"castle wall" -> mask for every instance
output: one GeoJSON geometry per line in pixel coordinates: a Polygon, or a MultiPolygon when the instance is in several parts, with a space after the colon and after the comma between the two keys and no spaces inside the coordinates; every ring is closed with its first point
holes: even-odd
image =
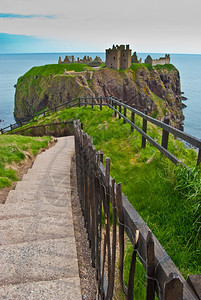
{"type": "Polygon", "coordinates": [[[170,64],[170,56],[166,55],[164,58],[154,59],[152,59],[152,66],[154,66],[158,64],[162,65],[166,64],[170,64]]]}
{"type": "Polygon", "coordinates": [[[120,69],[120,62],[121,58],[120,55],[120,51],[117,49],[107,49],[106,52],[106,67],[114,69],[120,69]]]}
{"type": "Polygon", "coordinates": [[[126,46],[126,50],[124,45],[120,45],[122,46],[113,46],[113,48],[111,49],[106,49],[106,67],[116,69],[127,69],[130,67],[131,63],[131,50],[129,49],[129,45],[126,46]]]}
{"type": "Polygon", "coordinates": [[[120,68],[123,69],[128,69],[131,65],[131,50],[127,49],[126,50],[122,50],[121,53],[121,64],[120,68]]]}

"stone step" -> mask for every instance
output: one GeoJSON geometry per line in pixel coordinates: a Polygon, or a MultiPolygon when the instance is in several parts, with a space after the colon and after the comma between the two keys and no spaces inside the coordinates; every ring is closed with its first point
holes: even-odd
{"type": "Polygon", "coordinates": [[[31,203],[27,202],[23,203],[9,203],[1,204],[0,207],[0,220],[6,220],[12,218],[22,218],[41,215],[46,216],[52,216],[52,217],[56,216],[60,216],[63,218],[69,218],[69,217],[72,213],[71,207],[65,207],[48,204],[40,203],[34,201],[31,203]]]}
{"type": "Polygon", "coordinates": [[[73,225],[70,218],[72,218],[72,214],[70,211],[64,215],[45,216],[41,213],[36,216],[32,216],[21,218],[12,218],[5,220],[0,220],[0,245],[12,244],[16,244],[26,242],[50,239],[58,239],[68,237],[73,237],[74,235],[73,225]]]}
{"type": "Polygon", "coordinates": [[[0,263],[1,267],[0,278],[0,286],[11,284],[16,284],[34,281],[45,281],[56,280],[62,278],[70,278],[79,276],[78,270],[78,266],[75,242],[72,237],[66,237],[68,238],[32,242],[0,246],[0,263]]]}
{"type": "Polygon", "coordinates": [[[55,195],[55,191],[31,191],[27,190],[23,189],[25,190],[18,190],[10,191],[5,203],[5,204],[12,203],[30,203],[37,202],[35,203],[39,205],[46,204],[57,206],[67,207],[71,206],[71,190],[69,189],[62,193],[61,192],[56,194],[55,195]]]}
{"type": "Polygon", "coordinates": [[[23,175],[22,181],[27,181],[38,180],[42,180],[44,179],[48,181],[49,182],[50,180],[54,182],[62,181],[71,179],[70,178],[70,176],[66,171],[66,174],[56,174],[58,173],[48,174],[49,175],[38,173],[30,172],[28,173],[23,175]]]}
{"type": "Polygon", "coordinates": [[[58,280],[33,282],[15,285],[6,285],[0,288],[0,299],[11,300],[69,300],[81,300],[80,281],[79,277],[73,277],[71,278],[61,278],[58,280]]]}
{"type": "Polygon", "coordinates": [[[33,190],[38,191],[36,190],[45,191],[52,191],[64,193],[70,188],[70,180],[63,183],[62,181],[61,181],[57,183],[51,182],[47,183],[43,182],[36,180],[38,181],[25,182],[27,181],[19,181],[16,186],[15,189],[16,190],[33,190]]]}

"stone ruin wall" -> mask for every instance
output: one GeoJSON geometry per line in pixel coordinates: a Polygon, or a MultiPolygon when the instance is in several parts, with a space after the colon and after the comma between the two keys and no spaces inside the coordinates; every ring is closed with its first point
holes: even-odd
{"type": "Polygon", "coordinates": [[[164,56],[166,57],[162,57],[158,59],[152,59],[152,66],[159,65],[170,64],[170,55],[168,54],[166,55],[164,56]]]}

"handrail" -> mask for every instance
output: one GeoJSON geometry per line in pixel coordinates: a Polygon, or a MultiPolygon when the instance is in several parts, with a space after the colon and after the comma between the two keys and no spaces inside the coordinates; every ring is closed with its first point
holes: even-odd
{"type": "Polygon", "coordinates": [[[100,299],[112,300],[116,265],[116,250],[119,246],[119,280],[121,288],[127,299],[133,299],[136,256],[137,254],[146,271],[146,299],[154,299],[155,292],[162,299],[171,300],[182,299],[197,300],[196,295],[159,242],[152,233],[148,226],[122,192],[122,184],[116,184],[114,179],[110,176],[110,157],[105,159],[105,167],[103,164],[103,153],[97,152],[93,144],[92,138],[85,133],[81,128],[81,124],[79,120],[74,120],[74,127],[75,144],[76,160],[77,184],[79,197],[91,250],[92,266],[96,268],[100,299]],[[133,255],[130,264],[128,287],[125,287],[123,274],[124,272],[123,266],[125,253],[124,246],[124,232],[126,232],[130,241],[133,246],[133,255]],[[117,224],[117,219],[119,224],[119,237],[118,244],[116,238],[117,232],[116,228],[117,224]]]}
{"type": "MultiPolygon", "coordinates": [[[[162,153],[175,164],[184,164],[172,154],[167,150],[168,144],[168,137],[169,133],[173,134],[174,136],[179,138],[199,149],[197,161],[197,165],[199,165],[201,161],[201,141],[195,137],[194,137],[175,128],[166,123],[153,118],[142,112],[112,97],[79,97],[44,111],[33,116],[28,118],[30,120],[37,116],[42,114],[45,116],[46,112],[55,111],[59,108],[64,106],[67,107],[84,106],[91,105],[92,107],[99,105],[101,110],[103,106],[107,106],[115,111],[115,117],[118,113],[119,118],[123,118],[123,120],[131,125],[132,130],[135,129],[142,135],[142,148],[146,147],[146,139],[153,145],[162,153]],[[147,121],[163,129],[163,133],[162,146],[157,142],[146,133],[147,125],[147,121]],[[141,130],[134,122],[134,113],[143,118],[143,127],[141,130]],[[126,110],[130,111],[132,115],[131,120],[128,119],[126,115],[126,110]],[[125,108],[124,109],[124,113],[121,112],[121,107],[125,108]],[[94,102],[93,100],[97,100],[99,102],[94,102]],[[119,106],[119,110],[117,110],[117,106],[119,106]],[[91,102],[87,101],[91,99],[91,102]],[[70,104],[74,103],[74,105],[70,104]]],[[[7,128],[12,128],[18,124],[16,123],[1,129],[1,133],[3,134],[7,128]]]]}

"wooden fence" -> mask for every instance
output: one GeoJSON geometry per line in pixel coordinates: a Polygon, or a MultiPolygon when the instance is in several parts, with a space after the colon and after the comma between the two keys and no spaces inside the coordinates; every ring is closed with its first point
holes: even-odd
{"type": "MultiPolygon", "coordinates": [[[[62,107],[73,107],[78,106],[78,107],[91,105],[92,109],[95,106],[99,106],[101,111],[103,106],[107,106],[113,110],[116,117],[122,118],[124,123],[130,124],[132,132],[134,129],[141,134],[142,138],[142,148],[146,148],[146,141],[148,141],[155,147],[163,154],[175,164],[180,164],[184,165],[178,158],[168,151],[168,147],[169,133],[170,133],[193,146],[194,147],[198,148],[197,166],[201,161],[201,142],[200,140],[173,127],[169,125],[170,120],[167,118],[164,119],[164,123],[158,120],[147,115],[146,109],[144,113],[118,100],[111,97],[80,97],[55,107],[47,110],[30,118],[30,119],[34,120],[34,118],[42,114],[45,116],[48,112],[56,111],[62,107]],[[160,144],[155,140],[147,134],[147,127],[149,122],[157,126],[163,130],[160,144]],[[141,116],[142,120],[142,129],[138,127],[135,123],[135,115],[141,116]],[[129,119],[127,115],[127,111],[131,111],[131,118],[129,119]]],[[[9,128],[12,129],[16,128],[17,124],[14,124],[0,130],[2,134],[6,132],[9,128]]]]}
{"type": "Polygon", "coordinates": [[[10,132],[10,134],[17,134],[29,136],[42,136],[46,135],[58,137],[63,136],[73,135],[73,119],[72,121],[68,121],[51,123],[42,125],[34,126],[27,127],[22,129],[18,128],[10,132]]]}
{"type": "Polygon", "coordinates": [[[117,263],[116,255],[117,245],[117,240],[119,241],[119,277],[122,290],[128,300],[133,300],[134,295],[135,270],[136,256],[138,256],[146,271],[146,300],[153,300],[156,293],[160,299],[167,300],[194,299],[198,299],[196,295],[182,276],[172,261],[146,224],[123,194],[121,184],[115,184],[115,180],[110,175],[110,159],[106,157],[106,168],[103,164],[103,153],[96,151],[93,145],[93,141],[81,128],[80,121],[74,121],[74,127],[76,158],[77,180],[79,196],[92,254],[92,264],[96,269],[99,294],[100,298],[108,300],[113,298],[115,274],[117,263]],[[124,236],[126,233],[133,246],[133,250],[129,276],[128,286],[125,286],[123,278],[124,252],[124,236]],[[119,235],[117,239],[117,219],[118,221],[119,235]],[[104,216],[104,223],[101,217],[104,216]]]}

